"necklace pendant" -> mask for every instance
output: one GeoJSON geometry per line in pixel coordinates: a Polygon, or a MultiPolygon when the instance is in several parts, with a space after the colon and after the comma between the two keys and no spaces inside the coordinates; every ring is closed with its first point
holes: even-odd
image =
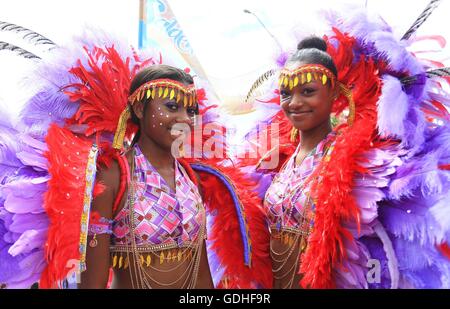
{"type": "Polygon", "coordinates": [[[98,244],[97,240],[95,239],[97,238],[93,238],[89,243],[89,246],[92,248],[96,247],[98,244]]]}
{"type": "Polygon", "coordinates": [[[281,229],[281,224],[280,220],[278,220],[276,226],[277,231],[279,232],[281,229]]]}

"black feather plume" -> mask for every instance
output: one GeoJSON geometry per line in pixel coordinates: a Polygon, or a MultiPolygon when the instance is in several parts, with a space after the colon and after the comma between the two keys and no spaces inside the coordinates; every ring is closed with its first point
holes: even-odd
{"type": "Polygon", "coordinates": [[[6,22],[0,21],[0,31],[7,31],[17,33],[23,35],[22,38],[27,40],[32,43],[36,45],[56,45],[54,42],[40,34],[24,27],[10,23],[6,22]]]}
{"type": "Polygon", "coordinates": [[[260,76],[258,78],[252,85],[246,97],[245,102],[247,102],[250,97],[251,97],[255,90],[259,87],[267,80],[272,76],[275,74],[275,70],[273,69],[270,70],[264,73],[260,76]]]}
{"type": "Polygon", "coordinates": [[[440,4],[441,0],[431,0],[430,2],[424,10],[419,16],[413,24],[403,36],[400,40],[405,40],[409,39],[412,34],[420,27],[437,7],[440,4]]]}
{"type": "Polygon", "coordinates": [[[450,76],[450,67],[443,67],[445,68],[441,68],[432,70],[426,72],[427,77],[441,77],[450,76]]]}
{"type": "Polygon", "coordinates": [[[13,52],[25,58],[30,59],[41,59],[38,56],[22,48],[6,42],[0,41],[0,50],[8,50],[13,52]]]}
{"type": "MultiPolygon", "coordinates": [[[[450,67],[446,67],[437,69],[430,70],[425,72],[425,76],[428,78],[439,77],[443,77],[450,76],[450,67]]],[[[401,80],[402,84],[406,85],[408,84],[412,84],[416,82],[420,76],[421,75],[412,75],[414,76],[409,76],[402,79],[401,80]]]]}

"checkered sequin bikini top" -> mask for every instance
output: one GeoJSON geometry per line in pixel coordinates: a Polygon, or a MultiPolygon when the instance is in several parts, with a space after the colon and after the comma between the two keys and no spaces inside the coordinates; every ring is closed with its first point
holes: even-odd
{"type": "Polygon", "coordinates": [[[317,146],[303,161],[299,166],[295,166],[295,159],[299,151],[300,145],[285,165],[276,176],[266,192],[264,203],[264,207],[268,220],[269,226],[271,230],[296,232],[298,233],[308,229],[313,225],[315,208],[313,199],[309,197],[309,184],[304,183],[314,171],[324,157],[330,155],[334,146],[335,136],[335,132],[331,132],[325,139],[320,142],[317,146]]]}
{"type": "MultiPolygon", "coordinates": [[[[155,247],[162,249],[185,247],[198,242],[199,233],[205,214],[202,204],[202,200],[197,187],[190,179],[183,167],[175,159],[175,175],[176,193],[172,190],[142,153],[136,144],[135,155],[135,166],[133,176],[134,188],[134,220],[136,245],[142,249],[156,250],[155,247]]],[[[129,198],[125,205],[116,216],[113,223],[112,248],[127,247],[131,246],[130,231],[130,211],[129,198]]]]}

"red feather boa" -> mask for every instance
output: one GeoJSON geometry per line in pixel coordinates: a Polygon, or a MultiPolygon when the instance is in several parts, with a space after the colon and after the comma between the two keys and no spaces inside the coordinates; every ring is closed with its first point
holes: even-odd
{"type": "MultiPolygon", "coordinates": [[[[40,288],[55,288],[59,282],[65,278],[73,265],[69,265],[71,260],[78,261],[80,258],[79,249],[81,213],[82,215],[84,193],[86,182],[85,174],[88,156],[93,143],[76,136],[67,129],[58,127],[52,124],[45,139],[49,150],[44,156],[48,159],[50,179],[48,183],[48,190],[45,195],[44,207],[50,222],[45,250],[46,257],[48,265],[41,275],[40,288]]],[[[99,194],[103,188],[97,184],[94,188],[94,195],[99,194]]]]}
{"type": "MultiPolygon", "coordinates": [[[[253,191],[255,183],[247,179],[239,170],[232,167],[217,167],[217,160],[212,159],[207,161],[203,160],[201,162],[212,166],[230,179],[235,185],[236,192],[243,206],[246,219],[248,224],[252,250],[252,258],[251,267],[244,265],[244,251],[241,238],[238,219],[232,198],[224,184],[215,176],[204,172],[199,172],[200,180],[200,185],[205,203],[208,211],[217,213],[209,239],[214,242],[213,248],[216,252],[222,265],[226,268],[219,288],[255,288],[258,284],[265,288],[271,288],[273,279],[269,251],[269,236],[264,214],[260,206],[262,202],[253,191]]],[[[187,164],[188,160],[179,160],[187,170],[191,170],[187,164]]],[[[191,172],[190,176],[195,178],[191,172]]]]}
{"type": "MultiPolygon", "coordinates": [[[[335,288],[332,269],[341,267],[341,261],[346,258],[344,240],[354,241],[352,234],[341,225],[342,220],[351,220],[359,223],[359,212],[353,197],[350,193],[353,185],[353,178],[356,171],[363,173],[366,172],[358,166],[356,158],[362,153],[373,147],[372,141],[376,135],[377,108],[376,103],[381,91],[381,81],[378,75],[378,68],[371,59],[353,59],[353,53],[354,39],[341,33],[334,28],[335,35],[329,40],[335,40],[339,43],[336,49],[332,44],[328,44],[329,52],[335,62],[339,73],[338,80],[352,89],[357,112],[352,126],[343,125],[339,128],[334,149],[329,162],[324,162],[318,167],[317,172],[320,179],[320,183],[315,179],[311,185],[312,194],[317,198],[314,228],[309,240],[308,248],[301,258],[300,272],[304,275],[301,281],[302,287],[317,288],[335,288]]],[[[338,101],[334,107],[337,112],[341,111],[345,106],[338,101]]]]}

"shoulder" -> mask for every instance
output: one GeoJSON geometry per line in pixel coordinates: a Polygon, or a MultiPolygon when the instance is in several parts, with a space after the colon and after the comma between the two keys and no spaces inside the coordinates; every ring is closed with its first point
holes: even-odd
{"type": "Polygon", "coordinates": [[[111,160],[108,166],[104,166],[100,167],[97,173],[97,180],[99,181],[106,186],[106,190],[118,191],[116,190],[118,189],[120,182],[120,178],[121,172],[118,160],[114,159],[115,160],[111,160]]]}
{"type": "Polygon", "coordinates": [[[132,163],[133,158],[131,150],[125,154],[109,156],[108,160],[104,160],[102,165],[98,169],[96,180],[104,186],[105,191],[109,191],[115,198],[118,194],[122,195],[123,187],[127,182],[130,167],[132,163]]]}
{"type": "Polygon", "coordinates": [[[97,196],[93,204],[93,209],[99,210],[111,215],[124,206],[126,187],[128,171],[127,170],[130,165],[130,160],[132,160],[132,156],[128,154],[110,156],[107,161],[103,161],[104,164],[98,169],[96,180],[103,188],[102,193],[97,196]]]}

